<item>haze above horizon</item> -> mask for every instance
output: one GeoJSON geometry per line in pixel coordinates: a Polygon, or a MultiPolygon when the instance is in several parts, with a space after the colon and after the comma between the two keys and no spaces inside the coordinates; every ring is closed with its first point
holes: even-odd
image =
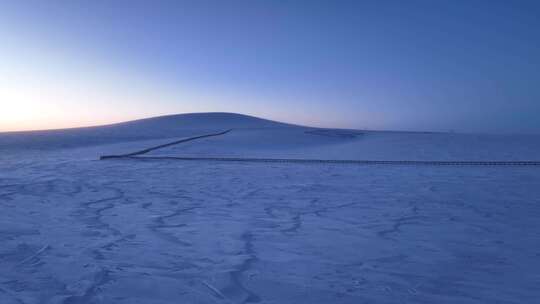
{"type": "Polygon", "coordinates": [[[423,1],[211,1],[9,1],[0,2],[0,131],[34,130],[98,125],[161,115],[194,112],[234,112],[285,122],[314,126],[369,129],[506,133],[540,133],[540,17],[540,4],[536,1],[423,1]]]}

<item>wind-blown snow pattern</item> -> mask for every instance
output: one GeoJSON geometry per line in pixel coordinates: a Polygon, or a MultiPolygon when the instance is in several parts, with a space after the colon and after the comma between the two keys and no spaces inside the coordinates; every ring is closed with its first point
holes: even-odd
{"type": "Polygon", "coordinates": [[[540,167],[360,166],[329,164],[261,163],[124,159],[99,161],[98,156],[130,153],[186,138],[233,129],[224,135],[188,141],[143,154],[204,157],[278,157],[393,160],[537,160],[540,150],[538,137],[327,130],[281,124],[236,114],[205,113],[152,119],[112,126],[43,132],[0,134],[0,303],[355,303],[537,303],[540,295],[540,167]]]}

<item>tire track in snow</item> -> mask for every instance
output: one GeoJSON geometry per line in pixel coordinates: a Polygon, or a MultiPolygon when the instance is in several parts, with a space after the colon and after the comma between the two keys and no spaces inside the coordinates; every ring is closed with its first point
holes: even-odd
{"type": "Polygon", "coordinates": [[[190,242],[183,241],[173,234],[162,231],[163,228],[178,228],[187,226],[187,224],[167,224],[166,219],[174,217],[179,215],[203,207],[197,206],[192,206],[194,207],[189,207],[176,210],[170,214],[162,216],[157,217],[155,221],[157,223],[148,227],[149,229],[164,240],[184,246],[193,246],[190,242]]]}
{"type": "Polygon", "coordinates": [[[418,215],[412,215],[410,216],[405,216],[398,218],[394,220],[391,228],[381,231],[378,232],[378,235],[382,238],[386,239],[390,239],[391,238],[387,236],[390,234],[401,232],[401,227],[405,225],[420,225],[424,224],[420,221],[425,219],[426,221],[427,217],[418,215]]]}
{"type": "Polygon", "coordinates": [[[254,250],[253,241],[254,240],[253,236],[250,232],[246,232],[240,237],[244,242],[244,248],[243,252],[248,255],[248,258],[234,271],[230,273],[232,280],[238,290],[240,290],[246,294],[245,299],[240,303],[249,303],[260,302],[260,297],[256,294],[246,288],[242,283],[242,278],[245,272],[252,268],[252,264],[258,259],[254,250]]]}
{"type": "MultiPolygon", "coordinates": [[[[292,227],[280,230],[284,233],[297,233],[303,224],[303,217],[311,214],[315,215],[319,217],[322,217],[324,213],[333,210],[338,210],[344,208],[351,207],[357,205],[357,203],[348,203],[335,206],[330,206],[308,211],[298,212],[292,217],[293,223],[292,227]]],[[[318,201],[317,199],[311,201],[311,206],[318,201]]]]}
{"type": "Polygon", "coordinates": [[[253,243],[254,239],[252,233],[248,231],[243,233],[240,237],[244,244],[242,251],[238,254],[247,256],[235,269],[227,273],[228,276],[227,283],[220,287],[222,288],[217,288],[205,281],[201,282],[214,293],[217,297],[230,303],[256,303],[261,301],[260,296],[250,290],[244,285],[243,280],[245,277],[245,273],[251,269],[253,263],[257,261],[257,258],[253,243]]]}
{"type": "Polygon", "coordinates": [[[125,195],[123,191],[117,188],[109,187],[105,189],[115,193],[110,197],[105,198],[83,203],[83,210],[79,211],[78,215],[83,217],[83,220],[91,226],[88,227],[93,228],[103,229],[110,232],[114,235],[118,235],[122,234],[118,230],[113,228],[102,220],[104,210],[105,211],[114,208],[115,206],[112,201],[123,199],[125,195]],[[102,204],[105,203],[105,206],[96,208],[92,207],[94,205],[102,204]]]}
{"type": "Polygon", "coordinates": [[[112,272],[106,269],[102,269],[95,273],[93,277],[91,285],[86,289],[82,295],[73,295],[66,298],[61,304],[79,304],[94,303],[93,299],[95,298],[100,291],[101,287],[113,280],[110,275],[112,272]]]}

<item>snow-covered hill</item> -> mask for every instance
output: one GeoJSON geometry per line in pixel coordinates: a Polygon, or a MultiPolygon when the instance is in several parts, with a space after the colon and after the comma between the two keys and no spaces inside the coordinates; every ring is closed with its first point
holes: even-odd
{"type": "Polygon", "coordinates": [[[53,130],[16,132],[0,133],[0,149],[52,149],[99,145],[124,142],[176,138],[214,132],[234,128],[296,128],[292,125],[273,121],[240,114],[212,112],[213,113],[194,113],[162,116],[102,126],[53,130]]]}
{"type": "Polygon", "coordinates": [[[408,160],[489,161],[540,160],[540,136],[530,135],[494,135],[412,132],[393,132],[311,128],[272,121],[245,115],[230,113],[196,113],[156,117],[105,126],[59,130],[5,133],[0,133],[0,150],[12,149],[27,150],[48,150],[68,148],[94,147],[87,150],[86,156],[96,158],[104,154],[127,153],[146,148],[171,142],[188,137],[220,132],[231,129],[228,133],[221,136],[201,139],[153,151],[149,156],[229,157],[299,158],[305,159],[372,160],[408,160]]]}

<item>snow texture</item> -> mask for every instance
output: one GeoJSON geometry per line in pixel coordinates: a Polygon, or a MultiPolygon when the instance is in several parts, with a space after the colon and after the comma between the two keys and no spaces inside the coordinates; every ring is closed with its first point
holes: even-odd
{"type": "Polygon", "coordinates": [[[0,134],[0,303],[124,303],[128,304],[205,303],[538,303],[540,288],[540,167],[369,166],[334,164],[303,164],[188,162],[172,160],[98,160],[98,155],[128,153],[187,137],[233,129],[221,136],[192,141],[149,152],[154,155],[332,158],[336,159],[421,160],[538,160],[540,140],[533,136],[505,136],[324,130],[281,124],[236,114],[212,113],[165,117],[104,127],[23,133],[0,134]]]}

